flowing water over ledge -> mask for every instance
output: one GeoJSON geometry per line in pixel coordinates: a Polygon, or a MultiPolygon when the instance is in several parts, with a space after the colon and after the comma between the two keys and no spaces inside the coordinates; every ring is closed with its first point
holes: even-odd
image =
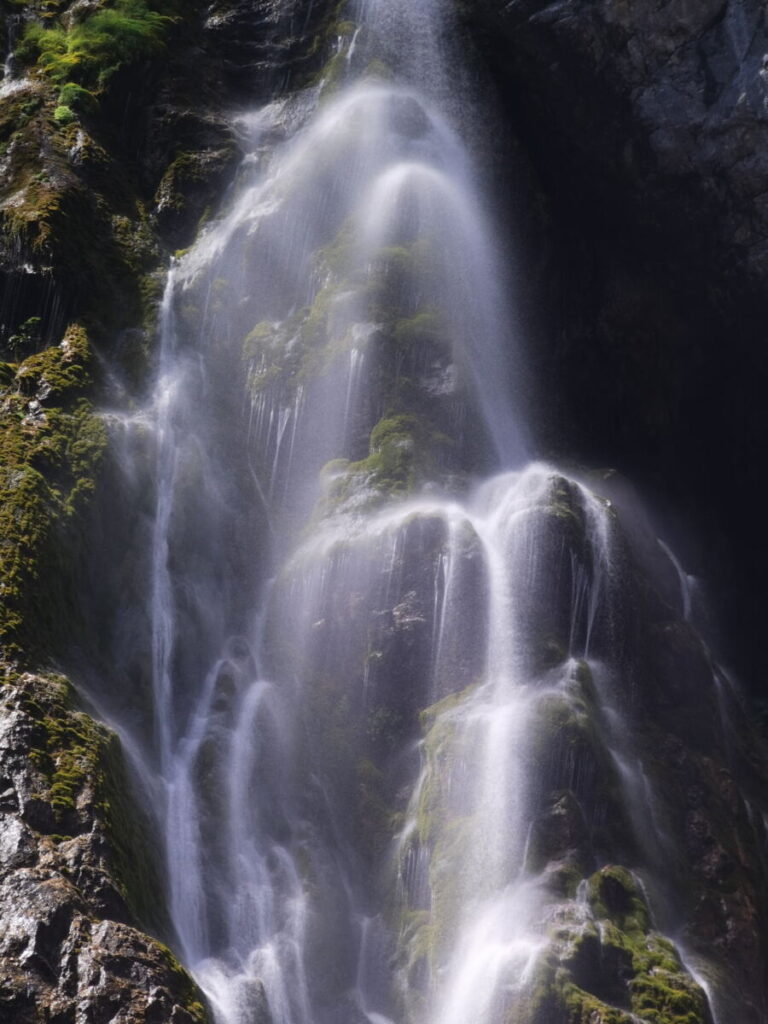
{"type": "MultiPolygon", "coordinates": [[[[712,1021],[708,999],[661,932],[678,933],[686,922],[678,832],[635,735],[643,636],[634,618],[652,604],[644,575],[656,576],[690,634],[692,597],[684,571],[666,548],[646,565],[629,535],[611,499],[533,456],[523,410],[525,385],[500,254],[463,135],[459,89],[446,61],[447,17],[437,0],[368,0],[355,30],[338,40],[347,78],[335,93],[321,86],[238,118],[246,158],[228,210],[170,270],[160,323],[161,353],[152,406],[114,432],[126,477],[140,488],[151,460],[153,507],[145,525],[144,631],[151,670],[152,740],[130,740],[164,834],[169,908],[179,950],[211,1001],[219,1024],[552,1024],[576,1006],[613,1006],[611,1022],[641,1021],[648,998],[671,999],[685,1024],[712,1021]]],[[[716,673],[703,655],[706,707],[718,707],[716,673]]]]}

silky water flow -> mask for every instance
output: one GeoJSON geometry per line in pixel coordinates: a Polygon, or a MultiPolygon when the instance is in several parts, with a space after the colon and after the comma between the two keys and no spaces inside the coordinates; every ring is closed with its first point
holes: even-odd
{"type": "MultiPolygon", "coordinates": [[[[661,930],[677,929],[664,867],[678,856],[662,805],[636,750],[621,682],[628,658],[622,624],[625,552],[615,507],[581,481],[532,458],[523,403],[524,379],[503,266],[465,139],[470,112],[456,98],[467,87],[449,45],[451,28],[438,0],[368,0],[339,36],[329,81],[235,118],[245,156],[226,211],[172,267],[162,305],[157,382],[150,408],[113,428],[129,476],[141,460],[152,462],[154,506],[146,515],[146,629],[153,722],[151,743],[139,739],[135,722],[120,729],[162,829],[170,918],[179,954],[205,992],[219,1024],[527,1024],[540,972],[567,953],[568,937],[600,928],[587,892],[588,858],[550,855],[538,824],[552,792],[569,792],[590,824],[592,851],[639,868],[633,882],[658,911],[661,930]],[[608,799],[600,788],[603,775],[616,781],[608,799]]],[[[688,579],[668,548],[656,554],[679,584],[680,615],[692,615],[688,579]]]]}

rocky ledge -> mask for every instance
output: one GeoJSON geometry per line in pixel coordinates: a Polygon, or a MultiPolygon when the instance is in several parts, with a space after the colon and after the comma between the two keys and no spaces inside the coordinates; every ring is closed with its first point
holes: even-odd
{"type": "Polygon", "coordinates": [[[200,1024],[207,1019],[200,992],[164,944],[137,927],[161,928],[159,886],[153,871],[145,827],[133,803],[116,736],[76,707],[73,691],[63,677],[5,671],[0,692],[0,918],[4,924],[0,938],[0,1018],[20,1024],[49,1021],[61,1024],[151,1023],[200,1024]]]}

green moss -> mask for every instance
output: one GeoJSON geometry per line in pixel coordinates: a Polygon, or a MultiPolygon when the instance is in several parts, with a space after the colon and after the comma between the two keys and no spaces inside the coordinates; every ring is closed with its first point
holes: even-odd
{"type": "MultiPolygon", "coordinates": [[[[574,793],[563,791],[555,805],[561,819],[552,827],[568,849],[557,864],[565,876],[555,889],[547,875],[547,889],[553,897],[546,946],[525,990],[515,994],[505,1011],[504,1024],[632,1024],[639,1019],[652,1024],[709,1024],[705,996],[683,967],[673,944],[653,930],[642,888],[631,872],[621,865],[607,864],[586,881],[586,904],[576,896],[580,874],[572,847],[586,831],[574,793]]],[[[422,713],[424,771],[416,805],[409,813],[415,825],[406,843],[406,854],[427,853],[431,902],[429,912],[404,907],[400,928],[399,960],[406,977],[432,975],[445,964],[455,933],[457,916],[467,896],[461,872],[455,866],[469,861],[476,829],[472,809],[451,786],[456,767],[464,762],[464,746],[473,742],[463,712],[470,692],[453,695],[422,713]]],[[[548,751],[556,742],[588,742],[593,683],[587,666],[577,664],[568,685],[569,694],[541,699],[538,722],[548,751]]],[[[530,838],[531,849],[536,846],[536,835],[530,838]]]]}
{"type": "MultiPolygon", "coordinates": [[[[20,673],[7,667],[2,678],[4,700],[23,714],[30,761],[37,777],[35,799],[51,806],[53,826],[44,839],[56,846],[86,832],[97,837],[98,862],[95,866],[121,895],[134,924],[155,933],[169,933],[163,906],[162,886],[153,866],[157,861],[145,819],[136,809],[119,742],[114,734],[78,707],[76,694],[66,678],[53,673],[40,674],[20,673]]],[[[205,1024],[208,1018],[196,985],[165,946],[153,938],[150,943],[166,962],[172,976],[174,996],[197,1024],[205,1024]]]]}
{"type": "MultiPolygon", "coordinates": [[[[18,359],[23,358],[40,345],[41,339],[42,318],[38,316],[32,316],[22,323],[8,339],[6,344],[11,354],[18,359]]],[[[4,364],[5,368],[3,372],[2,387],[10,384],[16,369],[9,364],[4,364]]]]}
{"type": "Polygon", "coordinates": [[[16,49],[16,56],[24,64],[35,67],[39,73],[62,87],[71,82],[93,90],[102,89],[116,71],[124,65],[133,64],[156,54],[163,47],[163,37],[170,19],[152,8],[145,0],[113,0],[112,5],[100,7],[83,20],[72,23],[68,29],[60,25],[42,25],[36,22],[29,23],[16,49]]]}
{"type": "MultiPolygon", "coordinates": [[[[51,276],[61,288],[66,288],[74,305],[88,312],[87,324],[94,330],[113,329],[141,322],[150,311],[142,304],[141,280],[154,264],[158,254],[143,206],[133,198],[122,169],[111,161],[90,135],[73,124],[62,124],[52,136],[48,124],[37,124],[14,149],[8,173],[8,191],[13,193],[14,203],[6,203],[0,211],[0,243],[14,252],[14,261],[30,263],[43,276],[51,276]],[[89,170],[88,188],[73,173],[69,153],[76,144],[79,164],[89,170]],[[42,169],[38,130],[50,137],[42,169]]],[[[42,122],[47,111],[51,116],[54,108],[49,104],[37,119],[42,122]]]]}
{"type": "MultiPolygon", "coordinates": [[[[346,223],[329,244],[316,251],[313,262],[318,288],[309,306],[295,312],[281,323],[265,321],[255,325],[243,341],[243,356],[249,367],[250,389],[255,394],[275,388],[287,404],[298,385],[308,383],[332,371],[357,342],[355,327],[361,323],[376,325],[375,344],[384,351],[389,346],[402,350],[441,342],[441,329],[435,311],[426,308],[405,314],[403,304],[408,305],[407,297],[424,283],[430,264],[429,247],[418,241],[409,246],[384,247],[375,254],[366,266],[356,265],[354,257],[352,224],[346,223]]],[[[391,405],[390,416],[408,412],[413,403],[408,381],[398,374],[396,366],[385,367],[385,362],[396,364],[398,360],[388,355],[375,371],[382,379],[376,381],[377,389],[391,405]]],[[[402,477],[404,468],[391,465],[390,469],[402,477]]]]}
{"type": "Polygon", "coordinates": [[[179,994],[182,1008],[191,1016],[193,1024],[208,1024],[209,1016],[205,1008],[199,999],[200,991],[188,973],[182,966],[167,946],[155,941],[155,946],[162,954],[175,980],[174,992],[179,994]]]}
{"type": "Polygon", "coordinates": [[[264,321],[256,324],[242,341],[251,394],[274,408],[286,408],[294,401],[298,387],[310,387],[321,378],[347,373],[349,353],[364,344],[369,358],[369,385],[381,402],[378,422],[364,423],[362,411],[351,420],[355,435],[348,439],[348,449],[336,453],[350,460],[343,469],[337,461],[332,472],[323,472],[323,493],[317,507],[315,520],[340,511],[366,509],[410,494],[427,481],[445,480],[455,487],[464,468],[464,447],[447,436],[456,415],[455,400],[436,398],[420,378],[428,368],[447,367],[452,362],[451,341],[439,316],[427,301],[435,264],[432,246],[419,239],[407,245],[382,247],[363,265],[354,259],[353,231],[346,223],[331,241],[315,253],[314,265],[317,288],[310,306],[294,312],[282,322],[264,321]],[[362,456],[366,428],[368,432],[368,452],[362,456]]]}
{"type": "Polygon", "coordinates": [[[649,927],[649,915],[643,898],[631,873],[621,866],[610,865],[603,868],[590,878],[588,896],[595,917],[599,919],[608,919],[624,933],[630,936],[638,937],[647,934],[649,927]]]}
{"type": "Polygon", "coordinates": [[[30,741],[30,758],[46,782],[38,797],[51,805],[57,827],[51,838],[55,841],[77,834],[84,828],[102,827],[109,838],[109,860],[107,870],[136,920],[152,930],[167,930],[159,880],[153,867],[155,859],[145,822],[136,812],[120,746],[115,735],[78,708],[75,692],[65,677],[49,673],[37,676],[21,675],[15,683],[21,708],[34,724],[30,741]]]}
{"type": "Polygon", "coordinates": [[[649,934],[645,942],[636,946],[633,951],[633,966],[635,975],[629,985],[633,1012],[643,1017],[653,1024],[700,1024],[708,1019],[705,997],[698,985],[685,973],[673,944],[659,934],[649,934]]]}
{"type": "Polygon", "coordinates": [[[71,325],[61,342],[20,362],[1,395],[3,414],[0,418],[0,450],[3,459],[0,474],[0,637],[9,653],[24,651],[40,656],[67,641],[73,626],[73,597],[68,584],[70,567],[81,542],[80,518],[92,494],[96,473],[107,441],[103,425],[94,415],[86,394],[91,385],[90,345],[82,326],[71,325]]]}
{"type": "Polygon", "coordinates": [[[426,866],[429,895],[429,910],[406,905],[399,908],[399,917],[393,923],[398,933],[398,959],[401,970],[411,985],[409,1016],[420,1017],[431,979],[440,966],[444,964],[455,940],[456,928],[466,896],[463,866],[471,860],[473,836],[472,808],[457,805],[452,783],[454,767],[461,764],[468,736],[463,730],[461,713],[477,688],[473,686],[459,693],[453,694],[421,712],[420,721],[424,735],[423,754],[424,769],[419,789],[408,813],[411,824],[400,853],[403,864],[418,856],[426,866]]]}
{"type": "Polygon", "coordinates": [[[196,226],[198,233],[209,211],[200,212],[203,201],[218,193],[227,175],[237,162],[238,152],[235,143],[231,139],[218,146],[198,151],[181,150],[173,157],[162,177],[154,198],[157,212],[167,220],[169,213],[173,214],[176,223],[185,218],[190,230],[196,226]]]}
{"type": "Polygon", "coordinates": [[[437,940],[436,928],[428,910],[406,911],[402,916],[398,940],[399,947],[404,951],[403,963],[401,970],[406,980],[411,1001],[416,1003],[419,1008],[424,1004],[424,996],[428,990],[428,983],[436,968],[437,940]]]}
{"type": "Polygon", "coordinates": [[[546,507],[548,513],[562,519],[572,522],[578,529],[579,535],[583,535],[584,525],[584,516],[577,485],[562,477],[554,475],[551,478],[551,489],[548,503],[546,507]]]}
{"type": "Polygon", "coordinates": [[[343,83],[346,73],[348,63],[344,49],[340,48],[338,52],[326,62],[319,76],[322,83],[321,98],[325,99],[335,94],[343,83]]]}
{"type": "Polygon", "coordinates": [[[630,1013],[605,1003],[591,994],[582,990],[575,985],[569,983],[564,986],[562,992],[562,1004],[566,1014],[567,1024],[637,1024],[635,1020],[630,1013]]]}
{"type": "Polygon", "coordinates": [[[341,506],[352,494],[368,493],[368,505],[406,496],[427,479],[434,479],[447,459],[452,443],[448,437],[435,429],[425,418],[412,413],[395,413],[382,417],[370,433],[369,455],[364,459],[348,463],[345,471],[336,473],[329,481],[325,512],[341,506]]]}
{"type": "Polygon", "coordinates": [[[53,115],[52,115],[55,122],[60,125],[67,125],[76,120],[76,116],[70,107],[65,105],[58,105],[54,110],[53,115]]]}
{"type": "Polygon", "coordinates": [[[394,329],[394,340],[400,347],[408,347],[428,343],[440,343],[444,334],[439,316],[435,310],[423,310],[412,317],[400,319],[396,323],[394,329]]]}
{"type": "Polygon", "coordinates": [[[369,62],[365,68],[364,75],[366,78],[388,82],[394,80],[394,74],[390,66],[381,60],[376,59],[369,62]]]}
{"type": "MultiPolygon", "coordinates": [[[[28,263],[40,277],[41,290],[50,278],[57,294],[66,293],[68,305],[96,332],[112,336],[119,330],[152,319],[154,296],[144,296],[140,280],[155,266],[160,255],[145,206],[137,194],[135,177],[123,161],[114,161],[97,137],[111,144],[111,133],[100,131],[97,104],[114,69],[160,53],[152,41],[155,28],[163,38],[178,5],[177,1],[100,0],[98,6],[80,5],[75,16],[47,23],[29,22],[18,50],[38,80],[33,96],[24,90],[5,99],[0,112],[0,145],[8,150],[3,169],[6,201],[0,211],[0,246],[12,254],[14,264],[28,263]],[[144,43],[136,42],[142,25],[151,29],[144,43]]],[[[6,324],[6,329],[16,334],[15,324],[6,324]]]]}
{"type": "MultiPolygon", "coordinates": [[[[278,390],[285,402],[289,402],[297,386],[311,376],[311,367],[321,362],[321,357],[314,348],[322,344],[322,337],[311,335],[307,323],[312,309],[301,309],[281,323],[269,321],[258,322],[242,341],[243,359],[247,367],[249,391],[254,398],[274,387],[278,390]]],[[[314,335],[318,333],[320,325],[316,325],[314,335]]],[[[315,316],[319,320],[316,309],[315,316]]]]}
{"type": "Polygon", "coordinates": [[[708,1024],[710,1018],[703,993],[682,967],[671,943],[654,932],[628,935],[606,920],[601,921],[599,933],[589,923],[586,927],[575,919],[569,924],[561,925],[548,952],[541,958],[528,988],[507,1015],[505,1024],[622,1024],[634,1024],[641,1020],[650,1024],[708,1024]]]}
{"type": "MultiPolygon", "coordinates": [[[[350,460],[346,458],[337,458],[330,461],[323,466],[321,470],[321,478],[327,482],[331,482],[335,479],[337,479],[347,472],[350,464],[350,460]]],[[[375,652],[371,652],[371,657],[375,656],[375,652]]]]}
{"type": "Polygon", "coordinates": [[[352,220],[347,220],[339,230],[333,240],[319,249],[314,255],[313,260],[314,270],[318,279],[322,280],[332,276],[337,279],[345,279],[351,270],[351,257],[354,250],[356,236],[356,226],[352,220]]]}
{"type": "Polygon", "coordinates": [[[72,110],[87,114],[95,112],[97,101],[93,93],[79,85],[72,82],[68,82],[61,89],[59,93],[58,100],[59,104],[66,106],[72,110]]]}
{"type": "Polygon", "coordinates": [[[582,926],[562,929],[565,953],[561,955],[561,965],[550,978],[551,992],[566,1011],[568,1024],[581,1024],[595,1020],[627,1024],[638,1017],[650,1024],[705,1024],[709,1019],[705,996],[699,987],[686,972],[672,942],[652,930],[647,905],[632,874],[620,865],[606,865],[588,880],[588,899],[594,918],[599,924],[599,948],[584,958],[579,953],[586,933],[582,926]]]}
{"type": "Polygon", "coordinates": [[[121,747],[116,736],[105,730],[107,736],[102,748],[100,764],[103,781],[102,811],[109,836],[113,859],[112,872],[135,919],[155,934],[169,934],[169,923],[166,913],[162,884],[156,865],[160,862],[160,852],[155,846],[147,820],[136,806],[133,787],[128,776],[121,747]]]}
{"type": "Polygon", "coordinates": [[[348,63],[347,56],[357,25],[344,14],[349,6],[347,0],[339,0],[326,6],[327,12],[311,41],[305,58],[314,63],[313,58],[325,59],[325,63],[314,73],[308,75],[305,85],[322,84],[321,98],[332,95],[343,80],[348,63]]]}
{"type": "Polygon", "coordinates": [[[415,315],[403,309],[404,297],[419,291],[430,292],[436,265],[436,256],[432,243],[425,239],[417,239],[408,245],[385,246],[372,256],[368,270],[369,284],[376,314],[384,322],[394,323],[415,315]]]}

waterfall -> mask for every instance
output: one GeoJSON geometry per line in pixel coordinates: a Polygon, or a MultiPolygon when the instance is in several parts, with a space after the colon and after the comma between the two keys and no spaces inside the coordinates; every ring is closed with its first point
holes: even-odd
{"type": "Polygon", "coordinates": [[[0,100],[32,85],[30,78],[17,76],[17,62],[13,52],[16,41],[16,37],[23,22],[20,14],[8,15],[7,21],[6,50],[2,70],[2,77],[0,81],[0,100]]]}
{"type": "MultiPolygon", "coordinates": [[[[143,603],[153,738],[134,743],[163,837],[169,909],[176,946],[208,998],[218,1024],[548,1024],[565,1020],[552,979],[564,963],[596,1002],[615,1007],[615,1021],[643,1020],[641,987],[621,992],[605,971],[629,971],[630,938],[644,949],[633,969],[651,985],[660,970],[691,1021],[711,1022],[709,1002],[667,937],[683,928],[685,908],[674,902],[680,844],[634,734],[632,613],[635,563],[613,502],[583,480],[537,459],[525,414],[526,386],[503,249],[498,243],[467,137],[471,89],[451,42],[449,5],[438,0],[363,0],[354,25],[339,34],[332,70],[315,85],[234,119],[245,151],[240,174],[222,213],[170,270],[159,322],[160,355],[151,407],[139,418],[151,452],[154,511],[145,532],[143,603]],[[579,964],[594,951],[592,975],[579,964]]],[[[692,600],[680,563],[666,550],[688,623],[692,600]]]]}

